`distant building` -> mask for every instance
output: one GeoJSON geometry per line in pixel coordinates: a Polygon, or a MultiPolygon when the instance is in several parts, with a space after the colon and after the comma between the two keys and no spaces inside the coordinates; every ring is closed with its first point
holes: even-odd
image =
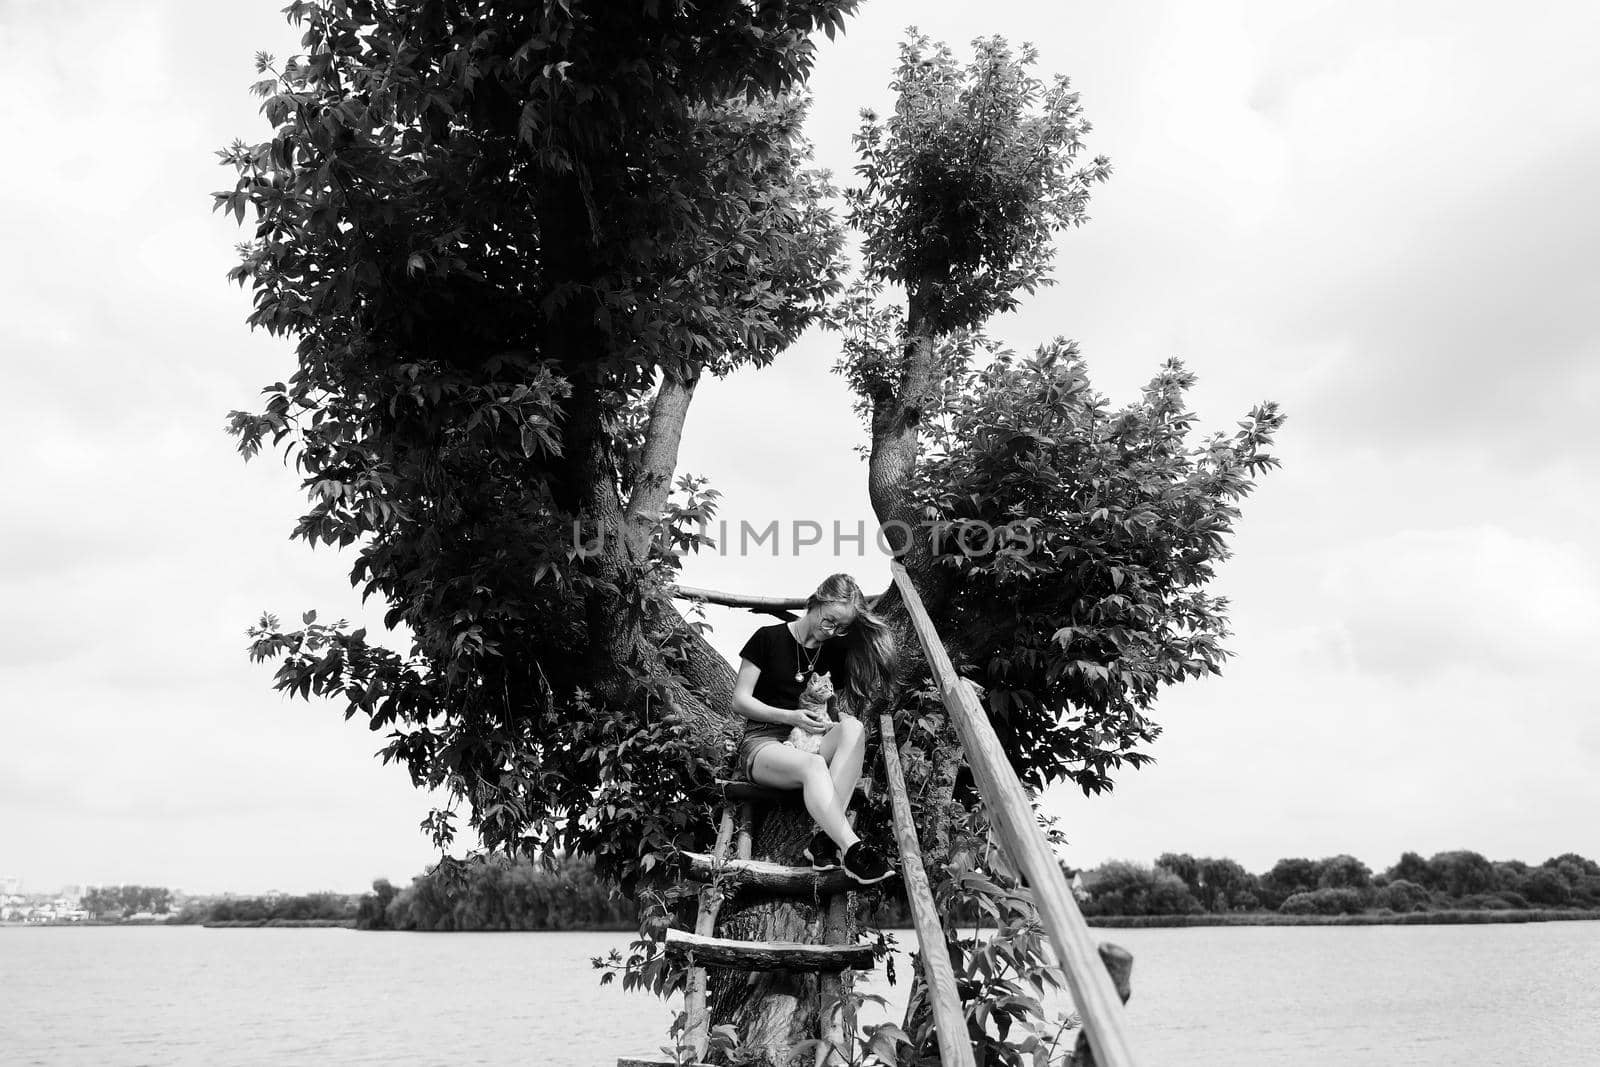
{"type": "Polygon", "coordinates": [[[0,876],[0,897],[18,895],[22,893],[23,880],[19,877],[11,876],[0,876]]]}

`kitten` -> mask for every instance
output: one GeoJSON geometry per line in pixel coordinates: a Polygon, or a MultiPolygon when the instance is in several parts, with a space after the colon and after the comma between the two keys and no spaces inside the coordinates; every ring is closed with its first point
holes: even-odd
{"type": "MultiPolygon", "coordinates": [[[[822,673],[814,673],[809,678],[805,689],[798,700],[802,709],[818,709],[826,713],[828,700],[835,694],[830,675],[822,673]]],[[[796,725],[785,743],[801,751],[814,753],[819,752],[824,734],[812,732],[796,725]]]]}

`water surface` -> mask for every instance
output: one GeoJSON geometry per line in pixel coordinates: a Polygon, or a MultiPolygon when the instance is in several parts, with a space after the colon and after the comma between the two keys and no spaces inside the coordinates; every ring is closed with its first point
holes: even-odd
{"type": "MultiPolygon", "coordinates": [[[[628,945],[628,933],[448,934],[367,933],[340,929],[229,929],[180,927],[0,928],[0,1064],[22,1065],[376,1064],[611,1066],[619,1056],[650,1054],[662,1043],[677,1005],[600,984],[588,959],[628,945]]],[[[1494,1064],[1587,1067],[1600,1063],[1600,921],[1537,924],[1421,927],[1245,927],[1095,931],[1134,952],[1134,997],[1128,1009],[1142,1063],[1205,1067],[1494,1064]]],[[[903,1006],[910,961],[901,954],[897,988],[875,974],[865,987],[903,1006]]],[[[901,948],[915,944],[910,932],[899,933],[901,948]]]]}

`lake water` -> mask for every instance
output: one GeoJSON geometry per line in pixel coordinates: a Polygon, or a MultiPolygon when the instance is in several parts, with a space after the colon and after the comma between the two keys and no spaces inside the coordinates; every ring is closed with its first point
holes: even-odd
{"type": "MultiPolygon", "coordinates": [[[[676,1005],[599,984],[588,959],[629,942],[628,933],[448,934],[365,933],[339,929],[98,928],[0,928],[0,1064],[12,1065],[417,1064],[611,1067],[619,1055],[648,1055],[662,1043],[676,1005]]],[[[1600,922],[1476,926],[1213,928],[1095,931],[1135,954],[1130,1018],[1142,1064],[1223,1065],[1509,1065],[1590,1067],[1600,1063],[1600,922]]],[[[878,972],[866,986],[903,1005],[910,960],[902,953],[893,989],[878,972]]]]}

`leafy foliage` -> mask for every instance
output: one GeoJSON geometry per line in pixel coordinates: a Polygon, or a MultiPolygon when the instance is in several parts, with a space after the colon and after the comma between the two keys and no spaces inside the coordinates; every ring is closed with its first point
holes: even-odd
{"type": "Polygon", "coordinates": [[[435,870],[414,878],[411,885],[399,890],[382,881],[374,884],[374,893],[362,898],[359,928],[433,931],[634,929],[637,919],[632,902],[618,897],[596,876],[594,860],[586,856],[563,856],[547,867],[543,862],[492,855],[471,862],[458,882],[435,870]]]}
{"type": "Polygon", "coordinates": [[[1187,854],[1164,853],[1156,861],[1156,866],[1171,872],[1183,881],[1190,894],[1207,913],[1254,908],[1258,902],[1259,880],[1252,874],[1232,859],[1207,857],[1197,859],[1187,854]]]}
{"type": "Polygon", "coordinates": [[[1360,913],[1365,907],[1365,899],[1360,890],[1348,888],[1325,888],[1291,895],[1278,909],[1285,914],[1322,914],[1327,915],[1360,913]]]}
{"type": "Polygon", "coordinates": [[[696,540],[683,526],[708,508],[697,484],[646,549],[590,552],[573,531],[612,525],[639,478],[642,399],[660,373],[690,376],[769,361],[813,320],[838,283],[840,232],[800,131],[806,101],[790,93],[811,65],[810,33],[837,29],[854,0],[743,7],[579,2],[506,9],[459,2],[392,6],[354,0],[301,1],[286,10],[305,29],[304,56],[256,59],[271,139],[218,153],[237,178],[215,207],[257,222],[232,278],[255,291],[250,324],[298,340],[296,372],[266,389],[262,409],[230,416],[243,455],[281,446],[302,473],[311,504],[293,536],[356,550],[351,582],[388,604],[386,624],[410,632],[410,653],[397,654],[342,624],[282,628],[270,615],[251,633],[253,657],[278,661],[277,688],[303,696],[332,696],[388,737],[382,758],[406,764],[416,785],[444,789],[453,800],[424,823],[441,847],[453,839],[457,802],[488,847],[588,850],[608,872],[632,881],[687,830],[710,757],[665,707],[685,638],[661,612],[676,560],[664,547],[696,540]],[[610,683],[596,684],[594,659],[609,651],[610,683]]]}
{"type": "Polygon", "coordinates": [[[308,894],[267,897],[230,897],[218,900],[194,901],[186,903],[178,915],[169,921],[175,924],[222,923],[254,923],[268,925],[283,923],[310,922],[347,925],[358,918],[360,905],[354,896],[339,893],[321,892],[308,894]]]}
{"type": "Polygon", "coordinates": [[[897,93],[895,112],[885,123],[866,111],[854,140],[862,161],[855,170],[865,184],[849,192],[850,222],[864,233],[862,249],[868,276],[901,284],[934,333],[976,326],[995,313],[1016,307],[1018,290],[1031,292],[1045,283],[1053,232],[1084,222],[1089,187],[1109,176],[1110,162],[1099,156],[1087,167],[1072,168],[1089,126],[1067,78],[1059,75],[1046,84],[1028,72],[1038,55],[1031,45],[1017,53],[999,36],[976,40],[974,60],[963,67],[949,47],[914,32],[901,47],[898,69],[891,86],[897,93]]]}
{"type": "Polygon", "coordinates": [[[1424,887],[1404,879],[1397,879],[1388,883],[1374,892],[1372,902],[1373,908],[1386,909],[1399,913],[1406,913],[1426,910],[1429,904],[1429,894],[1424,887]]]}
{"type": "Polygon", "coordinates": [[[1085,880],[1090,883],[1091,905],[1084,908],[1086,914],[1145,915],[1176,915],[1197,913],[1203,910],[1179,876],[1159,865],[1148,866],[1126,861],[1112,861],[1097,869],[1085,880]]]}
{"type": "Polygon", "coordinates": [[[1254,475],[1278,462],[1267,450],[1283,418],[1272,403],[1255,408],[1232,436],[1217,433],[1196,444],[1188,440],[1195,418],[1183,405],[1194,376],[1172,360],[1134,402],[1115,412],[1092,387],[1076,345],[1058,339],[1024,360],[1003,352],[982,369],[963,371],[943,418],[930,427],[931,453],[917,471],[911,491],[926,521],[945,524],[940,563],[956,571],[962,592],[945,626],[983,669],[996,729],[1021,778],[1036,787],[1067,776],[1088,793],[1110,788],[1110,771],[1126,762],[1136,768],[1150,758],[1136,749],[1158,737],[1159,727],[1145,716],[1163,686],[1221,671],[1227,602],[1202,591],[1229,552],[1226,541],[1254,475]]]}

